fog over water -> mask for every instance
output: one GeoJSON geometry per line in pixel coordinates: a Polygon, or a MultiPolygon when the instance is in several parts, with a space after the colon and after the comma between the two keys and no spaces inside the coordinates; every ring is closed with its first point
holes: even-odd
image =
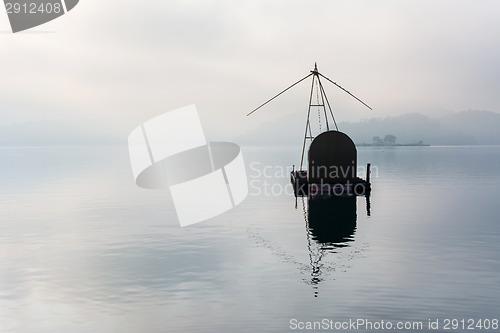
{"type": "Polygon", "coordinates": [[[498,255],[500,233],[497,208],[500,158],[500,146],[462,147],[363,147],[358,148],[358,165],[373,164],[371,197],[345,198],[338,201],[296,199],[286,189],[291,187],[286,169],[300,158],[300,148],[243,148],[250,184],[250,194],[243,203],[231,211],[190,227],[180,228],[169,190],[143,190],[134,184],[125,147],[79,147],[1,148],[0,229],[0,325],[2,332],[221,332],[285,332],[291,330],[291,321],[312,322],[326,319],[342,322],[359,318],[376,322],[427,322],[438,320],[442,332],[446,318],[493,320],[498,317],[500,264],[498,255]]]}

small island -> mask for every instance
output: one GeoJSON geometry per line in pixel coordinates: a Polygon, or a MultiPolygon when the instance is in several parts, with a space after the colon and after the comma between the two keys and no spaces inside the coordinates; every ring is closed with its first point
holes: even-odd
{"type": "Polygon", "coordinates": [[[382,140],[379,136],[377,136],[373,137],[373,142],[371,143],[365,143],[355,144],[358,146],[377,146],[375,147],[384,146],[431,146],[428,144],[426,144],[421,141],[414,143],[408,143],[404,144],[398,143],[396,142],[397,138],[397,137],[391,134],[386,134],[382,140]]]}

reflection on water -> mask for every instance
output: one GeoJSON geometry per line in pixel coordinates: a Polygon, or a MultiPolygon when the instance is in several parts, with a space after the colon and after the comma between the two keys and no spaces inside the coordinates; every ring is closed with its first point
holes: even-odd
{"type": "Polygon", "coordinates": [[[352,196],[348,197],[341,197],[322,200],[308,200],[307,218],[306,221],[312,239],[321,244],[323,248],[330,249],[347,246],[347,243],[353,240],[353,235],[356,228],[356,197],[352,196]]]}
{"type": "MultiPolygon", "coordinates": [[[[297,151],[280,148],[244,150],[254,192],[238,207],[218,217],[188,228],[180,228],[169,191],[143,191],[132,182],[127,147],[78,147],[31,149],[0,149],[0,332],[75,332],[184,332],[288,332],[291,317],[306,321],[321,321],[324,317],[343,321],[362,317],[371,320],[421,320],[451,318],[497,318],[500,305],[500,225],[498,221],[498,198],[500,179],[500,147],[397,147],[391,150],[358,149],[360,160],[373,162],[380,174],[372,178],[373,190],[371,194],[372,214],[368,219],[370,202],[364,198],[308,202],[306,197],[293,209],[293,193],[257,194],[255,187],[264,186],[250,165],[257,160],[261,166],[285,166],[293,163],[297,151]]],[[[288,174],[282,177],[273,174],[264,178],[273,189],[289,184],[288,174]]]]}
{"type": "MultiPolygon", "coordinates": [[[[313,285],[315,298],[318,296],[318,284],[323,280],[321,270],[323,266],[322,260],[327,253],[337,253],[339,248],[348,247],[350,242],[353,242],[357,224],[357,196],[347,196],[345,197],[333,197],[326,199],[307,199],[307,201],[302,197],[302,205],[306,227],[310,263],[312,270],[310,284],[313,285]]],[[[370,205],[369,196],[366,196],[367,215],[370,216],[370,205]]]]}

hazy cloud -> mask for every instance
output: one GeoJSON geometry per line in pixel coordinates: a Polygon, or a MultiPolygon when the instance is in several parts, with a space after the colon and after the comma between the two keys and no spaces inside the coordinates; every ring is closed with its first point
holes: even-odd
{"type": "MultiPolygon", "coordinates": [[[[207,137],[212,140],[235,136],[245,131],[257,132],[262,121],[276,121],[284,117],[304,117],[309,87],[306,81],[252,117],[245,117],[246,113],[285,87],[306,75],[317,60],[321,71],[363,99],[374,108],[373,113],[332,86],[326,87],[340,121],[418,112],[424,113],[476,109],[500,110],[497,92],[500,85],[500,69],[496,64],[500,54],[499,22],[495,16],[500,8],[498,1],[355,1],[175,1],[150,3],[111,0],[106,2],[83,1],[68,14],[43,26],[21,34],[0,34],[2,49],[0,56],[3,66],[0,87],[0,120],[5,124],[33,119],[55,119],[101,126],[124,138],[137,123],[171,109],[195,103],[207,128],[207,137]],[[27,104],[40,106],[40,110],[23,107],[27,104]],[[55,33],[35,33],[48,30],[55,33]]],[[[0,30],[8,31],[8,17],[0,15],[0,30]]]]}

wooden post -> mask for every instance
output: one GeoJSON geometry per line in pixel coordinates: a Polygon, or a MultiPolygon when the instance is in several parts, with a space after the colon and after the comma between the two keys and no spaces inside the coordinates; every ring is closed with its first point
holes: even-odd
{"type": "Polygon", "coordinates": [[[366,177],[366,182],[369,183],[370,183],[370,178],[371,170],[370,172],[371,164],[369,163],[367,164],[366,177]]]}

